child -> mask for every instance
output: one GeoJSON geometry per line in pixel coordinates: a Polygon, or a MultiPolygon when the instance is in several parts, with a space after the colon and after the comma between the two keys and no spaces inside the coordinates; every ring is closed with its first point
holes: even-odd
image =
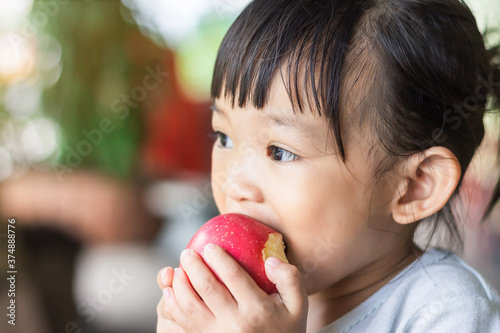
{"type": "Polygon", "coordinates": [[[224,38],[216,62],[211,93],[214,101],[212,124],[217,137],[212,154],[212,184],[215,201],[221,213],[239,212],[254,217],[282,233],[287,244],[289,264],[272,257],[266,261],[266,273],[279,292],[267,296],[221,247],[213,246],[205,251],[206,263],[193,251],[185,250],[181,256],[182,269],[161,269],[157,280],[164,293],[158,307],[158,332],[500,332],[500,298],[475,271],[449,252],[415,245],[414,236],[416,226],[445,226],[456,236],[455,214],[452,203],[467,167],[484,134],[483,117],[488,96],[499,89],[498,68],[494,68],[470,10],[460,0],[294,0],[255,0],[241,13],[224,38]],[[207,266],[217,272],[224,284],[218,282],[207,266]]]}

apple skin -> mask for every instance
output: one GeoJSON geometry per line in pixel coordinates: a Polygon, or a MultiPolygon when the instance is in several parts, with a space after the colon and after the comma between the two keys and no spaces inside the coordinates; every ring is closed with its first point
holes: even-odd
{"type": "MultiPolygon", "coordinates": [[[[271,233],[274,237],[279,236],[278,240],[282,243],[281,236],[278,232],[254,219],[242,214],[225,214],[214,217],[203,225],[194,235],[186,248],[196,251],[203,257],[203,250],[206,245],[212,243],[221,247],[238,262],[241,266],[252,278],[260,288],[269,294],[277,292],[275,285],[267,278],[265,271],[265,256],[263,252],[271,233]]],[[[283,251],[283,258],[286,258],[283,251]]],[[[220,279],[217,274],[213,273],[220,279]]]]}

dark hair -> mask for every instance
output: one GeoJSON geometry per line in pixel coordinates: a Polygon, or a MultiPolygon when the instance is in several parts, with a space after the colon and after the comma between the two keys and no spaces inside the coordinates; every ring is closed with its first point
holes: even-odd
{"type": "MultiPolygon", "coordinates": [[[[389,170],[397,160],[423,151],[434,146],[444,146],[454,153],[460,164],[463,175],[484,135],[483,117],[489,96],[499,95],[499,64],[491,65],[494,54],[487,51],[473,15],[467,6],[459,0],[272,0],[254,0],[244,10],[229,29],[221,44],[215,66],[211,91],[212,98],[225,97],[242,108],[247,102],[259,109],[266,105],[270,85],[278,73],[283,77],[295,112],[303,112],[306,106],[329,119],[338,150],[345,163],[346,157],[341,129],[342,112],[348,92],[354,89],[363,93],[356,107],[357,114],[361,122],[369,121],[376,133],[379,146],[385,151],[387,157],[379,161],[375,174],[377,178],[389,170]]],[[[429,219],[436,227],[438,220],[446,226],[453,240],[461,241],[451,200],[444,208],[429,219]]]]}

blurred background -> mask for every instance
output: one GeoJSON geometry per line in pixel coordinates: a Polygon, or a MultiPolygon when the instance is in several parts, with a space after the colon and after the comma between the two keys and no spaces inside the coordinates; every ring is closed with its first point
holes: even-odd
{"type": "MultiPolygon", "coordinates": [[[[156,305],[162,294],[156,284],[156,271],[168,265],[177,266],[179,254],[199,226],[217,213],[212,199],[209,180],[211,141],[207,137],[210,132],[209,89],[217,48],[226,30],[249,0],[0,0],[0,246],[3,254],[7,253],[7,218],[16,219],[16,287],[17,319],[15,328],[0,321],[0,332],[120,332],[124,333],[155,332],[156,305]]],[[[491,116],[487,120],[488,134],[483,146],[465,178],[463,193],[465,248],[462,257],[480,272],[500,291],[500,214],[497,209],[487,221],[480,223],[481,216],[498,174],[498,118],[491,116]]],[[[500,29],[500,2],[496,0],[469,0],[482,31],[500,29]]],[[[8,302],[6,285],[7,259],[0,255],[0,303],[3,310],[8,302]]],[[[487,42],[492,45],[499,42],[493,33],[487,42]]]]}

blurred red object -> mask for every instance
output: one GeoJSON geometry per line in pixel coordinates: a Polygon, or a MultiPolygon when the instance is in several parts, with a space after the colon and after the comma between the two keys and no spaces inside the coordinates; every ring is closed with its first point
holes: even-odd
{"type": "Polygon", "coordinates": [[[175,63],[175,54],[170,52],[164,63],[165,69],[169,74],[164,96],[156,109],[150,110],[145,114],[145,138],[142,155],[144,172],[149,176],[156,177],[173,177],[185,174],[208,174],[210,170],[211,151],[213,143],[209,137],[211,130],[211,114],[209,101],[202,103],[189,99],[183,91],[179,83],[175,63]]]}

